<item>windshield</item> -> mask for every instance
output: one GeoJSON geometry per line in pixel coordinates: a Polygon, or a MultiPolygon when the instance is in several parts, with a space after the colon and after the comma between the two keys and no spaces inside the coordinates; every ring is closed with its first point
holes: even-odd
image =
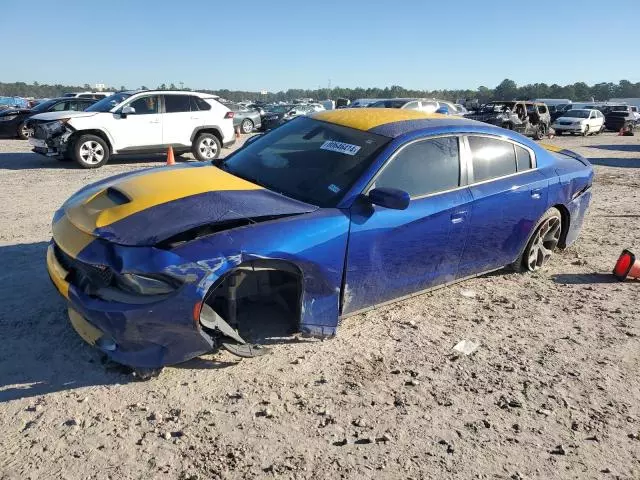
{"type": "Polygon", "coordinates": [[[123,92],[121,93],[117,93],[103,99],[92,105],[84,111],[93,112],[109,112],[112,108],[121,103],[133,94],[123,92]]]}
{"type": "Polygon", "coordinates": [[[45,112],[52,106],[58,102],[57,100],[49,100],[40,103],[33,108],[32,111],[37,112],[45,112]]]}
{"type": "Polygon", "coordinates": [[[585,110],[569,110],[563,115],[564,117],[575,118],[589,118],[590,112],[591,111],[585,110]]]}
{"type": "Polygon", "coordinates": [[[610,109],[611,112],[626,112],[628,111],[628,107],[626,106],[614,106],[610,107],[610,109]]]}
{"type": "Polygon", "coordinates": [[[237,176],[292,198],[322,207],[335,207],[348,189],[356,182],[373,160],[379,150],[389,142],[390,138],[316,120],[306,117],[298,117],[234,153],[226,159],[221,168],[237,176]]]}
{"type": "Polygon", "coordinates": [[[515,103],[511,102],[507,103],[494,103],[486,104],[481,107],[481,113],[499,113],[506,112],[508,108],[509,110],[513,110],[515,103]]]}

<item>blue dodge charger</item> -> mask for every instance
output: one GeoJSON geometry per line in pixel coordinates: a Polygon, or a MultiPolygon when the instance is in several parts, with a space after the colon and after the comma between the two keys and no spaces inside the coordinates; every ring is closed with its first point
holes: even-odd
{"type": "Polygon", "coordinates": [[[563,248],[577,240],[591,197],[593,169],[586,159],[570,151],[542,147],[517,133],[470,120],[406,110],[380,109],[343,109],[297,118],[267,134],[256,137],[222,161],[143,170],[113,177],[86,187],[72,196],[53,217],[53,237],[47,253],[47,265],[52,281],[68,303],[70,322],[81,336],[116,361],[145,373],[223,347],[243,357],[262,353],[251,337],[250,324],[268,330],[271,323],[285,322],[291,330],[318,337],[333,337],[341,318],[430,289],[507,266],[520,271],[535,271],[544,265],[556,247],[563,248]],[[256,306],[268,302],[279,310],[275,318],[256,306]]]}

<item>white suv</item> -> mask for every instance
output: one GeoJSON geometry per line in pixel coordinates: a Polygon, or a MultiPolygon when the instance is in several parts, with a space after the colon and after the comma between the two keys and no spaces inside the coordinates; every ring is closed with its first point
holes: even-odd
{"type": "Polygon", "coordinates": [[[83,112],[62,111],[35,115],[31,120],[36,132],[30,140],[35,152],[63,160],[74,160],[83,168],[98,168],[106,163],[111,155],[122,154],[156,153],[165,151],[171,145],[177,154],[191,151],[196,158],[202,161],[215,159],[219,156],[221,147],[233,144],[235,140],[233,125],[233,113],[219,102],[216,96],[202,93],[181,91],[141,91],[137,92],[119,92],[96,103],[83,112]]]}

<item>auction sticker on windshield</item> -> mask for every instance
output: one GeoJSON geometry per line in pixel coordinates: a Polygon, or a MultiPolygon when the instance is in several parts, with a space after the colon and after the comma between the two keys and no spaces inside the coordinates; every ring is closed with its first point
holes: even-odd
{"type": "Polygon", "coordinates": [[[353,156],[357,154],[361,147],[356,145],[334,141],[325,141],[320,147],[320,149],[332,151],[348,155],[353,156]]]}

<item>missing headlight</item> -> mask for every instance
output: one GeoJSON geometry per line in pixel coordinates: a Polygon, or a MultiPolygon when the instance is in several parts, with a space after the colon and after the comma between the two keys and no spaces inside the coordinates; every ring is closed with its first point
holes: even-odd
{"type": "Polygon", "coordinates": [[[166,277],[145,275],[129,273],[125,273],[116,276],[116,282],[119,287],[130,292],[142,295],[158,295],[170,293],[179,287],[175,280],[166,277]]]}

